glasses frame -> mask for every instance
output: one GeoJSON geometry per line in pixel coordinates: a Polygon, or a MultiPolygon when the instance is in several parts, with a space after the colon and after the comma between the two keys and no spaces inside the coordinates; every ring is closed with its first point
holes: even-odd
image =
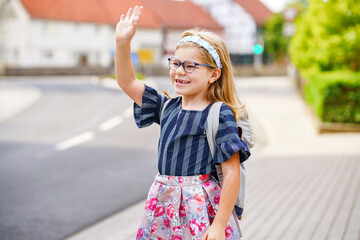
{"type": "Polygon", "coordinates": [[[215,67],[205,64],[201,64],[191,60],[187,60],[183,62],[181,62],[178,58],[174,57],[170,57],[172,58],[168,58],[169,63],[169,67],[170,69],[176,71],[181,65],[186,73],[191,73],[195,71],[197,65],[198,66],[204,66],[213,68],[215,67]],[[185,63],[188,63],[186,62],[190,62],[194,64],[195,66],[192,71],[187,71],[185,67],[185,63]],[[175,69],[171,67],[171,60],[175,60],[179,61],[179,64],[177,68],[175,69]]]}

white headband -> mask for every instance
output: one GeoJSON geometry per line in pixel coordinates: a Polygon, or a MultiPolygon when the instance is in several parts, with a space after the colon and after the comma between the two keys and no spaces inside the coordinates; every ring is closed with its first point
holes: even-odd
{"type": "Polygon", "coordinates": [[[222,68],[222,64],[219,56],[217,52],[212,46],[211,44],[198,36],[186,36],[179,41],[177,45],[178,45],[184,42],[193,42],[202,47],[206,49],[210,54],[214,60],[218,68],[219,66],[220,70],[222,68]]]}

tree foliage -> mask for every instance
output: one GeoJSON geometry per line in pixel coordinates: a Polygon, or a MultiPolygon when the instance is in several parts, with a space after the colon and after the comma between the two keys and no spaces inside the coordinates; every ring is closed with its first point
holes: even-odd
{"type": "Polygon", "coordinates": [[[264,34],[265,52],[269,57],[272,60],[277,60],[282,57],[286,55],[287,51],[288,40],[283,34],[283,26],[285,21],[283,15],[280,13],[276,13],[278,14],[273,14],[271,17],[266,20],[264,27],[264,34]]]}
{"type": "Polygon", "coordinates": [[[360,0],[309,0],[309,6],[303,15],[297,18],[296,25],[296,32],[291,40],[290,51],[292,62],[299,68],[303,70],[314,68],[321,71],[326,71],[342,69],[349,69],[353,71],[360,71],[360,0]]]}

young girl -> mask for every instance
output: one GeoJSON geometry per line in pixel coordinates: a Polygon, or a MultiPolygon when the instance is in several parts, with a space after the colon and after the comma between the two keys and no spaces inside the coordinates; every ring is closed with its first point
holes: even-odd
{"type": "Polygon", "coordinates": [[[245,161],[250,155],[249,148],[239,137],[235,120],[240,118],[240,103],[236,96],[230,61],[226,46],[220,38],[209,32],[194,30],[184,32],[177,46],[174,57],[169,58],[170,78],[178,97],[168,99],[165,95],[146,85],[136,79],[130,55],[131,51],[131,41],[135,33],[136,27],[140,19],[143,8],[135,6],[134,10],[130,9],[126,16],[122,15],[116,29],[116,74],[118,84],[134,102],[134,116],[138,127],[146,127],[155,122],[161,126],[161,133],[158,146],[158,174],[149,191],[144,214],[137,235],[137,239],[199,239],[207,240],[214,239],[240,239],[241,234],[237,219],[231,216],[237,196],[240,182],[240,172],[239,161],[245,161]],[[211,156],[206,138],[206,120],[211,104],[218,101],[224,102],[220,110],[219,129],[216,138],[216,148],[214,160],[211,156]],[[215,164],[220,164],[223,171],[223,185],[222,190],[211,174],[215,164]]]}

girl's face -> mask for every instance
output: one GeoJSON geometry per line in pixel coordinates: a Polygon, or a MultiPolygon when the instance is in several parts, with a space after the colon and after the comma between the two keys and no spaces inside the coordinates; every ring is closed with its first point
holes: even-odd
{"type": "MultiPolygon", "coordinates": [[[[185,72],[185,71],[182,65],[176,70],[170,70],[170,77],[176,93],[186,98],[199,98],[206,100],[207,98],[207,92],[208,88],[212,81],[213,69],[205,66],[197,66],[193,72],[189,73],[185,72]]],[[[176,50],[175,54],[175,58],[179,59],[181,63],[187,60],[191,60],[197,63],[204,64],[200,57],[200,49],[193,47],[183,47],[176,50]]]]}

